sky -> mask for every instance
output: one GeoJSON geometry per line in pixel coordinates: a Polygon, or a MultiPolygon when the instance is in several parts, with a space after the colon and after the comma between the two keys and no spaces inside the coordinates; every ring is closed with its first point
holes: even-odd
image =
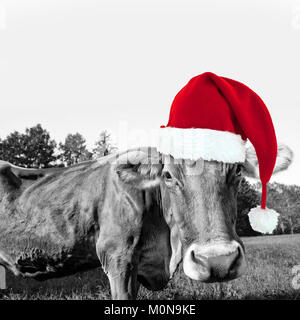
{"type": "Polygon", "coordinates": [[[266,104],[271,114],[279,142],[284,142],[294,150],[294,161],[289,170],[276,176],[271,180],[291,184],[300,184],[300,168],[299,164],[300,142],[300,0],[226,0],[150,0],[26,0],[0,0],[0,139],[15,130],[21,131],[40,122],[57,142],[63,141],[67,134],[79,132],[86,138],[88,147],[92,148],[101,131],[105,129],[110,130],[117,144],[128,134],[133,140],[137,138],[148,138],[147,134],[167,123],[171,102],[178,91],[195,75],[208,71],[243,82],[259,94],[266,104]]]}

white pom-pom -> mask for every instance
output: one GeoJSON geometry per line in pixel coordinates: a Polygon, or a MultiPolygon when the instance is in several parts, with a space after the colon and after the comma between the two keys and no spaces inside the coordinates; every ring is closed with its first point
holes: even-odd
{"type": "Polygon", "coordinates": [[[267,209],[262,209],[259,205],[258,207],[252,208],[248,214],[249,218],[250,224],[253,230],[263,233],[272,233],[276,227],[278,223],[278,221],[279,213],[278,213],[274,210],[266,208],[267,209]]]}

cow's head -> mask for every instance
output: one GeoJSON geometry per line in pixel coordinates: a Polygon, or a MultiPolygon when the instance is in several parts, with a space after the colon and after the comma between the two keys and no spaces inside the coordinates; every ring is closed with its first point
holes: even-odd
{"type": "MultiPolygon", "coordinates": [[[[198,161],[182,160],[160,154],[152,149],[128,151],[127,156],[128,162],[117,165],[116,170],[120,180],[134,188],[143,189],[160,188],[164,218],[170,229],[170,243],[172,251],[169,268],[171,275],[179,262],[183,257],[183,268],[186,275],[193,279],[205,282],[224,281],[239,277],[244,271],[246,266],[243,243],[236,233],[235,226],[237,215],[237,195],[239,183],[243,175],[258,178],[258,162],[254,148],[248,148],[245,163],[231,164],[213,161],[207,161],[200,159],[198,161]]],[[[287,147],[280,144],[274,173],[284,170],[288,167],[292,159],[292,151],[287,147]]]]}

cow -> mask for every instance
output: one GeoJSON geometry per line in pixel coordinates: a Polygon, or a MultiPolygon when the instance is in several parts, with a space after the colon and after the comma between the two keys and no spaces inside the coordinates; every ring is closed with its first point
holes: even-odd
{"type": "MultiPolygon", "coordinates": [[[[258,177],[258,163],[254,149],[248,147],[244,163],[231,164],[200,159],[196,161],[178,159],[159,153],[154,147],[132,149],[65,168],[35,169],[24,169],[3,161],[0,162],[0,265],[10,270],[15,274],[40,280],[69,275],[101,266],[109,278],[112,299],[136,299],[140,284],[151,290],[160,290],[164,288],[182,261],[184,272],[189,278],[204,282],[219,282],[234,279],[242,275],[246,267],[245,252],[243,244],[235,230],[238,186],[242,176],[258,177]]],[[[290,165],[292,158],[292,150],[280,144],[274,173],[284,170],[290,165]]]]}

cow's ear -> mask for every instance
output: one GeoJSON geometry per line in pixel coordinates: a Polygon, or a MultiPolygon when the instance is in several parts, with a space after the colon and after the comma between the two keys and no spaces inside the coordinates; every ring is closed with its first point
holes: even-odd
{"type": "MultiPolygon", "coordinates": [[[[256,178],[259,179],[259,164],[256,153],[254,148],[251,144],[246,150],[246,158],[245,162],[243,166],[243,171],[244,175],[252,178],[256,178]]],[[[293,159],[293,153],[291,149],[287,146],[283,144],[278,144],[278,148],[276,161],[273,173],[274,174],[278,173],[278,172],[286,170],[290,165],[293,159]]]]}
{"type": "Polygon", "coordinates": [[[118,158],[114,163],[113,168],[122,182],[128,184],[133,187],[139,189],[148,189],[157,187],[160,183],[161,179],[162,165],[159,155],[157,153],[154,155],[150,153],[142,151],[129,151],[118,158]]]}
{"type": "Polygon", "coordinates": [[[22,180],[13,173],[11,169],[11,165],[8,163],[3,162],[5,161],[0,161],[0,176],[4,177],[9,185],[14,187],[15,188],[19,188],[22,184],[22,180]]]}

